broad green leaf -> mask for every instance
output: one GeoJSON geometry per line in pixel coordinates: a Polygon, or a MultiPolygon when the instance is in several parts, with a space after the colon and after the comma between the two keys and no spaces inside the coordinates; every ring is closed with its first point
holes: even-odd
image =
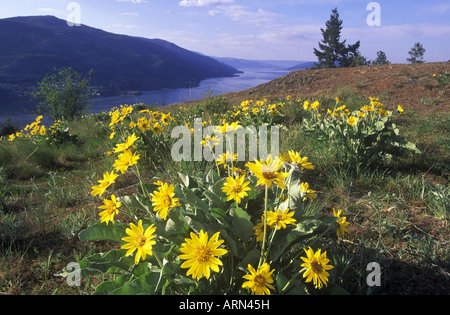
{"type": "Polygon", "coordinates": [[[155,290],[160,278],[160,274],[153,272],[148,272],[143,275],[132,281],[127,283],[121,287],[109,293],[111,295],[152,295],[156,294],[155,290]]]}
{"type": "Polygon", "coordinates": [[[123,243],[122,238],[126,236],[126,227],[123,223],[117,222],[106,225],[105,223],[97,222],[92,225],[79,233],[79,239],[83,241],[113,241],[123,243]]]}
{"type": "Polygon", "coordinates": [[[253,228],[254,224],[250,221],[250,217],[246,211],[240,208],[234,208],[230,211],[230,215],[232,218],[233,233],[239,237],[243,242],[247,243],[252,236],[254,231],[253,228]]]}

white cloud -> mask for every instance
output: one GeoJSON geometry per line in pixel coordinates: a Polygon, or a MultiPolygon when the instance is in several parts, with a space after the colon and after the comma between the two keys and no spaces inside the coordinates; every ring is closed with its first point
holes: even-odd
{"type": "Polygon", "coordinates": [[[145,3],[149,2],[146,0],[118,0],[118,2],[130,2],[136,4],[145,3]]]}
{"type": "Polygon", "coordinates": [[[234,3],[235,0],[183,0],[178,3],[180,5],[178,6],[189,7],[203,7],[215,5],[221,5],[225,4],[234,3]]]}

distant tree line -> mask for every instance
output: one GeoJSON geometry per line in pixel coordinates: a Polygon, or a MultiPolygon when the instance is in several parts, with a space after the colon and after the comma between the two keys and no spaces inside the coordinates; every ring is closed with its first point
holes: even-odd
{"type": "MultiPolygon", "coordinates": [[[[386,53],[382,51],[377,51],[377,57],[375,60],[371,61],[361,55],[359,50],[360,46],[360,41],[358,41],[354,44],[350,45],[346,44],[346,40],[341,41],[341,34],[343,21],[340,18],[337,8],[332,10],[330,18],[326,23],[326,28],[321,30],[323,39],[319,43],[319,49],[314,48],[314,53],[318,59],[318,63],[316,63],[315,68],[355,67],[357,66],[372,65],[388,64],[392,63],[388,59],[386,53]]],[[[423,59],[425,51],[421,43],[416,43],[412,49],[407,53],[411,56],[406,60],[413,64],[425,62],[423,59]]]]}

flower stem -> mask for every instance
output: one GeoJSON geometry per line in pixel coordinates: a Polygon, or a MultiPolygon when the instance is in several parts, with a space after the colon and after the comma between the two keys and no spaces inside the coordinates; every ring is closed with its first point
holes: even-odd
{"type": "Polygon", "coordinates": [[[265,190],[265,195],[264,214],[264,226],[263,239],[261,253],[259,262],[258,266],[258,270],[261,265],[264,257],[264,261],[265,259],[265,245],[267,234],[267,214],[268,194],[268,187],[266,183],[265,190]]]}

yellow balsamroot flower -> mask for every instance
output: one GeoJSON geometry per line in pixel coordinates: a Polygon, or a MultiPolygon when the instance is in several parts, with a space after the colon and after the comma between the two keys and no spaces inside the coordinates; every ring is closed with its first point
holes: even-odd
{"type": "Polygon", "coordinates": [[[166,115],[167,114],[161,114],[161,119],[160,119],[163,124],[164,126],[165,124],[165,126],[169,124],[172,119],[171,120],[170,114],[166,115]]]}
{"type": "Polygon", "coordinates": [[[45,126],[41,126],[41,128],[39,130],[39,134],[42,136],[46,135],[46,130],[45,126]]]}
{"type": "Polygon", "coordinates": [[[310,109],[311,110],[316,110],[320,105],[321,104],[317,101],[315,101],[315,102],[311,104],[310,109]]]}
{"type": "Polygon", "coordinates": [[[346,221],[346,217],[340,217],[342,210],[339,209],[337,212],[333,207],[333,213],[336,218],[340,218],[336,221],[338,225],[337,231],[336,229],[337,237],[340,238],[340,237],[344,238],[345,234],[346,233],[350,234],[350,232],[348,228],[346,227],[350,224],[346,221]]]}
{"type": "Polygon", "coordinates": [[[252,291],[252,295],[256,294],[257,295],[270,295],[270,289],[274,290],[273,284],[274,280],[273,281],[272,275],[275,270],[270,271],[270,266],[266,263],[265,263],[259,267],[257,271],[249,264],[247,269],[251,274],[244,275],[243,278],[249,281],[243,283],[242,287],[246,289],[250,289],[252,291]]]}
{"type": "Polygon", "coordinates": [[[282,228],[286,228],[287,224],[290,224],[295,225],[296,219],[292,218],[294,214],[294,212],[289,212],[289,208],[284,211],[279,210],[281,209],[277,209],[276,212],[270,210],[267,214],[267,224],[272,226],[276,226],[278,231],[282,228]]]}
{"type": "Polygon", "coordinates": [[[226,162],[237,161],[237,154],[236,152],[233,156],[228,150],[227,153],[222,154],[217,157],[216,161],[218,165],[225,164],[226,162]]]}
{"type": "Polygon", "coordinates": [[[112,195],[110,200],[104,199],[104,205],[100,206],[99,208],[103,210],[99,215],[101,216],[101,223],[106,222],[106,226],[110,222],[114,223],[114,216],[118,214],[119,210],[117,210],[121,207],[121,203],[117,201],[116,196],[112,195]]]}
{"type": "Polygon", "coordinates": [[[122,173],[122,174],[126,172],[129,167],[135,165],[140,158],[140,155],[136,153],[132,154],[130,149],[126,150],[125,151],[125,152],[119,155],[113,166],[115,170],[122,173]]]}
{"type": "Polygon", "coordinates": [[[404,108],[403,110],[402,106],[398,105],[398,111],[400,114],[404,114],[404,108]]]}
{"type": "Polygon", "coordinates": [[[383,108],[379,108],[378,112],[381,116],[385,117],[391,113],[390,111],[382,109],[383,108]]]}
{"type": "MultiPolygon", "coordinates": [[[[253,230],[255,230],[254,234],[256,236],[256,240],[257,242],[261,242],[263,240],[264,236],[264,215],[263,215],[260,223],[253,227],[253,230]]],[[[269,232],[275,229],[276,225],[272,225],[267,223],[267,231],[269,232]]]]}
{"type": "Polygon", "coordinates": [[[372,106],[366,106],[368,105],[364,106],[359,110],[363,111],[368,112],[372,112],[376,109],[372,106]]]}
{"type": "Polygon", "coordinates": [[[158,123],[153,123],[151,127],[150,127],[153,133],[157,135],[162,134],[164,131],[163,127],[158,123]]]}
{"type": "Polygon", "coordinates": [[[158,190],[153,192],[151,195],[152,199],[152,204],[154,208],[153,211],[158,213],[159,216],[164,220],[166,220],[169,210],[174,207],[180,206],[179,199],[174,197],[175,196],[174,189],[174,185],[169,186],[166,182],[160,186],[158,190]]]}
{"type": "Polygon", "coordinates": [[[226,193],[228,197],[227,201],[234,200],[239,204],[241,202],[242,198],[244,198],[249,195],[246,192],[251,190],[251,188],[247,186],[251,183],[249,181],[245,182],[244,183],[245,177],[246,176],[240,176],[242,177],[237,176],[235,180],[233,177],[230,177],[226,178],[226,182],[222,188],[222,191],[226,193]]]}
{"type": "Polygon", "coordinates": [[[135,136],[134,132],[130,137],[129,135],[126,142],[121,144],[117,144],[115,149],[114,150],[115,154],[116,153],[128,150],[131,146],[133,146],[135,142],[140,138],[135,136]]]}
{"type": "Polygon", "coordinates": [[[305,182],[300,184],[301,197],[303,197],[303,201],[305,201],[308,197],[312,202],[316,197],[315,193],[317,192],[309,188],[309,183],[305,182]]]}
{"type": "Polygon", "coordinates": [[[314,253],[314,252],[310,246],[309,249],[304,249],[304,250],[308,257],[300,257],[304,262],[301,266],[307,269],[302,276],[305,278],[307,278],[305,282],[307,283],[313,281],[315,288],[321,289],[324,283],[326,287],[327,285],[329,274],[327,271],[335,267],[328,265],[329,261],[326,257],[326,251],[321,255],[321,249],[314,253]]]}
{"type": "Polygon", "coordinates": [[[103,176],[103,179],[98,181],[101,185],[94,186],[93,185],[91,194],[94,196],[98,195],[100,196],[105,192],[108,187],[114,183],[115,183],[115,179],[120,175],[114,173],[114,171],[110,172],[112,173],[105,172],[103,176]]]}
{"type": "Polygon", "coordinates": [[[142,223],[140,219],[137,226],[131,222],[130,227],[126,229],[127,237],[122,238],[123,241],[128,242],[120,248],[124,249],[128,249],[125,256],[130,256],[133,252],[137,250],[135,257],[135,264],[137,265],[142,257],[143,260],[145,260],[147,254],[151,256],[153,255],[152,250],[152,246],[157,243],[153,240],[156,237],[154,233],[156,229],[153,224],[144,231],[142,223]]]}
{"type": "Polygon", "coordinates": [[[214,137],[206,137],[205,140],[201,141],[201,143],[204,147],[209,146],[211,148],[212,148],[220,143],[220,141],[217,137],[213,136],[214,137]]]}
{"type": "Polygon", "coordinates": [[[180,250],[183,254],[177,257],[180,259],[186,260],[181,266],[181,268],[189,268],[186,275],[192,275],[193,278],[199,281],[202,276],[204,276],[209,279],[211,271],[219,272],[219,267],[224,264],[216,257],[223,256],[229,252],[225,249],[220,247],[224,241],[219,239],[220,232],[215,233],[209,240],[208,238],[208,234],[201,229],[199,236],[192,232],[190,234],[191,239],[185,239],[185,243],[182,244],[180,250]]]}
{"type": "Polygon", "coordinates": [[[153,112],[152,110],[151,114],[154,120],[155,118],[155,120],[159,119],[159,118],[161,114],[162,113],[157,112],[153,112]]]}
{"type": "Polygon", "coordinates": [[[148,120],[144,117],[142,118],[140,118],[137,125],[140,131],[145,132],[151,127],[150,124],[149,120],[148,120]]]}
{"type": "Polygon", "coordinates": [[[225,123],[221,126],[217,126],[215,130],[214,128],[214,132],[220,133],[224,134],[228,132],[232,132],[237,130],[241,128],[242,126],[239,125],[238,122],[235,122],[231,124],[225,123]]]}
{"type": "Polygon", "coordinates": [[[347,124],[351,125],[352,126],[356,124],[357,124],[358,120],[358,118],[354,116],[352,116],[347,120],[347,124]]]}
{"type": "Polygon", "coordinates": [[[303,106],[304,110],[308,110],[309,106],[309,102],[307,101],[306,100],[303,104],[303,106]]]}
{"type": "Polygon", "coordinates": [[[313,163],[308,162],[308,157],[301,157],[299,152],[295,152],[292,150],[291,149],[288,153],[291,160],[291,163],[293,163],[301,167],[302,168],[309,169],[313,170],[315,167],[311,164],[313,163]]]}
{"type": "Polygon", "coordinates": [[[282,167],[283,163],[277,156],[273,161],[271,155],[269,155],[266,161],[261,160],[257,162],[257,160],[253,163],[249,161],[246,165],[253,173],[258,179],[257,185],[267,186],[269,189],[273,183],[282,189],[286,189],[285,182],[285,178],[289,177],[289,173],[283,172],[279,172],[280,168],[282,167]]]}

